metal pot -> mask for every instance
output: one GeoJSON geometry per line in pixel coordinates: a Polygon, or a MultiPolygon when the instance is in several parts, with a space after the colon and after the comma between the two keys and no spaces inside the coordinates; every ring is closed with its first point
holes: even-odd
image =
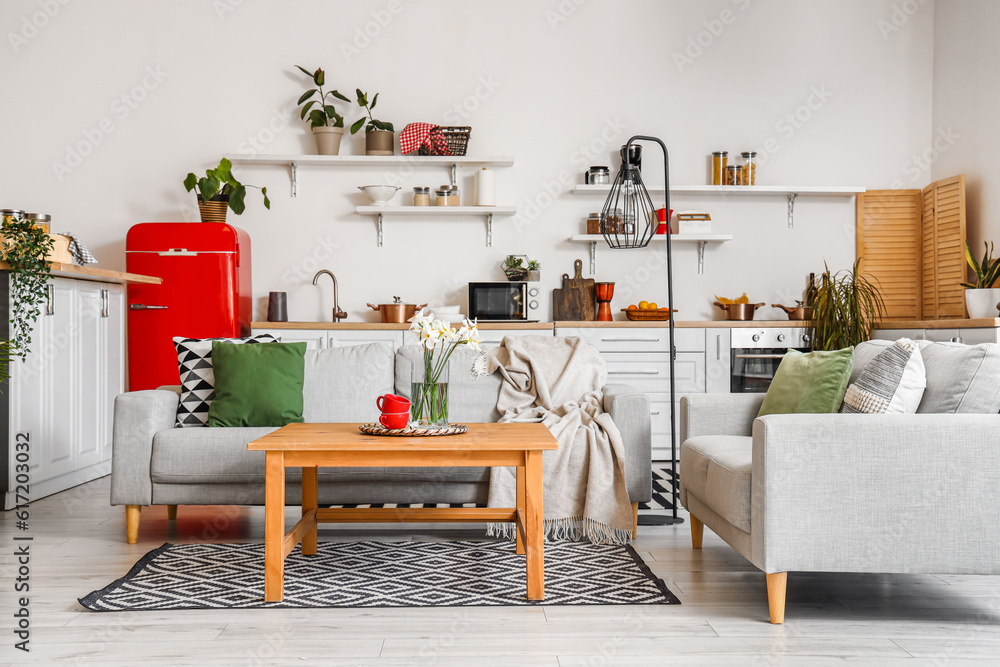
{"type": "Polygon", "coordinates": [[[394,302],[390,304],[383,304],[375,305],[368,303],[367,305],[380,313],[382,323],[406,323],[418,311],[426,307],[427,304],[419,305],[402,303],[400,297],[394,296],[394,302]]]}
{"type": "Polygon", "coordinates": [[[753,320],[755,310],[766,305],[765,303],[749,304],[723,304],[717,301],[713,303],[727,314],[727,320],[736,321],[744,321],[753,320]]]}
{"type": "Polygon", "coordinates": [[[771,304],[772,307],[779,308],[787,313],[789,320],[794,320],[798,321],[807,320],[812,320],[813,318],[812,308],[805,306],[804,301],[798,300],[795,307],[787,307],[780,304],[771,304]]]}

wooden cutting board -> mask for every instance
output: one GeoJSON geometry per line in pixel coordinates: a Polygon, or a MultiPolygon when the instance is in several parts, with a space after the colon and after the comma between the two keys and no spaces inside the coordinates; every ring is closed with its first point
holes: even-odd
{"type": "Polygon", "coordinates": [[[562,287],[553,290],[553,319],[559,321],[594,321],[596,316],[596,303],[595,280],[582,278],[582,260],[578,259],[574,262],[575,270],[575,276],[571,279],[567,273],[562,275],[562,287]]]}

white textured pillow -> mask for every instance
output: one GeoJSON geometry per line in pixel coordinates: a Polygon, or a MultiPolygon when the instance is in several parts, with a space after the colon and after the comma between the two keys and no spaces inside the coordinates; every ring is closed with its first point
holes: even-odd
{"type": "Polygon", "coordinates": [[[848,387],[841,413],[893,414],[916,414],[926,387],[926,372],[919,346],[914,341],[903,338],[887,347],[868,363],[855,382],[848,387]]]}

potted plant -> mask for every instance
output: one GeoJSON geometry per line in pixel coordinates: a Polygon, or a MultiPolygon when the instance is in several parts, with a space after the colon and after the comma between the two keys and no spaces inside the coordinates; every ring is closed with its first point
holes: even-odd
{"type": "Polygon", "coordinates": [[[530,282],[540,282],[541,279],[540,274],[540,262],[536,260],[529,260],[527,264],[527,275],[526,280],[530,282]]]}
{"type": "Polygon", "coordinates": [[[1000,288],[992,287],[1000,277],[1000,258],[993,259],[993,243],[984,244],[986,251],[981,262],[976,262],[966,242],[966,259],[975,274],[975,283],[960,283],[966,288],[965,293],[966,307],[970,318],[996,318],[998,314],[998,301],[1000,301],[1000,288]]]}
{"type": "MultiPolygon", "coordinates": [[[[259,187],[243,184],[232,174],[232,162],[226,158],[222,158],[215,169],[206,170],[206,177],[199,178],[193,173],[189,173],[183,183],[188,192],[198,188],[198,204],[201,215],[202,222],[225,222],[227,209],[231,209],[237,215],[241,215],[245,209],[246,187],[259,187]]],[[[260,187],[264,200],[265,209],[271,209],[266,187],[260,187]]]]}
{"type": "Polygon", "coordinates": [[[351,134],[356,134],[367,122],[366,133],[366,155],[386,155],[390,156],[394,154],[394,128],[391,122],[382,121],[374,118],[372,112],[376,105],[379,96],[376,92],[369,105],[368,94],[357,88],[356,92],[358,105],[366,110],[368,117],[363,117],[357,120],[350,128],[351,134]]]}
{"type": "Polygon", "coordinates": [[[48,299],[47,286],[50,264],[47,258],[54,248],[54,239],[41,227],[35,225],[33,221],[21,218],[5,217],[0,232],[3,240],[0,249],[0,259],[8,264],[10,275],[10,340],[6,347],[0,346],[0,358],[5,358],[11,354],[21,357],[22,361],[26,358],[31,343],[32,323],[36,322],[43,304],[48,299]]]}
{"type": "Polygon", "coordinates": [[[507,255],[501,267],[509,281],[521,281],[526,279],[528,274],[528,270],[525,266],[526,256],[507,255]]]}
{"type": "Polygon", "coordinates": [[[347,102],[351,101],[336,90],[324,91],[325,74],[323,69],[319,68],[313,73],[296,64],[297,68],[311,78],[316,87],[308,90],[299,98],[297,104],[301,105],[300,118],[304,119],[308,116],[312,131],[317,143],[318,155],[338,155],[344,128],[344,119],[328,101],[329,96],[347,102]],[[318,93],[318,98],[313,97],[318,93]]]}
{"type": "Polygon", "coordinates": [[[860,260],[856,260],[851,270],[832,273],[829,268],[806,289],[807,305],[812,308],[814,319],[810,339],[813,350],[835,350],[857,345],[870,339],[871,329],[884,316],[885,305],[878,287],[859,273],[860,260]]]}

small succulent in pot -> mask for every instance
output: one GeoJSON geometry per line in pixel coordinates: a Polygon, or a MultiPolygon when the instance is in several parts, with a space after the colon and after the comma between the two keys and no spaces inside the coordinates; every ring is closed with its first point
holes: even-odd
{"type": "Polygon", "coordinates": [[[311,78],[315,87],[308,90],[299,98],[297,104],[301,105],[300,117],[304,120],[308,118],[313,133],[316,138],[318,151],[322,155],[338,155],[344,126],[344,117],[338,113],[330,97],[347,102],[351,101],[337,90],[324,91],[325,73],[322,68],[317,68],[313,73],[300,66],[296,65],[298,69],[311,78]]]}
{"type": "Polygon", "coordinates": [[[509,281],[518,281],[525,280],[528,274],[528,269],[524,264],[527,259],[526,256],[507,255],[501,267],[509,281]]]}
{"type": "Polygon", "coordinates": [[[527,275],[526,279],[530,282],[540,282],[540,272],[541,268],[539,260],[529,260],[527,264],[527,275]]]}

